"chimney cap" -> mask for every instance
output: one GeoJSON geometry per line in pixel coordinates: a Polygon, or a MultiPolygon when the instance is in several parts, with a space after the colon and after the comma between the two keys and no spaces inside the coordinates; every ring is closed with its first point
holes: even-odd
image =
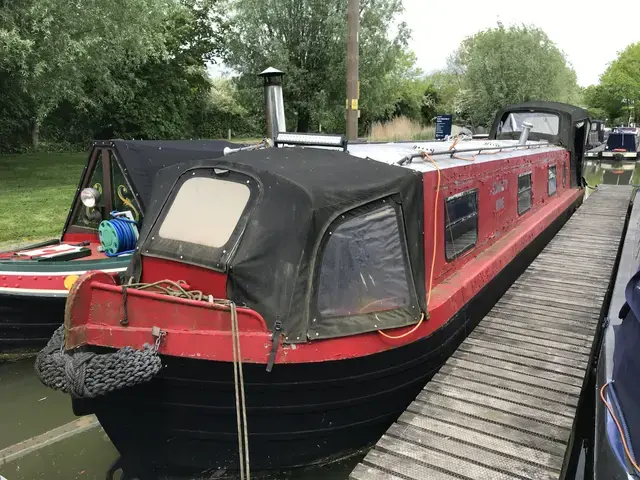
{"type": "Polygon", "coordinates": [[[269,67],[262,72],[257,76],[266,77],[268,77],[281,76],[285,73],[273,67],[269,67]]]}

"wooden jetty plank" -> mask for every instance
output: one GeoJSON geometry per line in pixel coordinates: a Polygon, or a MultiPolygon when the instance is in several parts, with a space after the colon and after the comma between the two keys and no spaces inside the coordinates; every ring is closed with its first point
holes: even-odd
{"type": "Polygon", "coordinates": [[[611,279],[633,188],[624,186],[601,186],[583,204],[472,332],[351,474],[352,479],[394,480],[429,479],[558,479],[563,468],[580,392],[583,387],[590,353],[611,279]]]}
{"type": "Polygon", "coordinates": [[[447,363],[447,365],[464,368],[473,372],[487,373],[503,379],[509,380],[535,386],[541,386],[549,390],[555,391],[562,394],[572,395],[577,397],[579,393],[579,389],[575,386],[564,383],[555,382],[545,377],[533,376],[506,368],[496,367],[483,363],[479,363],[456,357],[451,357],[447,363]]]}
{"type": "MultiPolygon", "coordinates": [[[[565,448],[562,443],[549,438],[515,428],[483,418],[467,415],[454,409],[444,408],[434,404],[425,404],[419,401],[414,401],[407,409],[405,413],[429,419],[434,419],[469,430],[486,434],[513,443],[516,449],[522,446],[528,447],[557,456],[562,457],[565,448]]],[[[413,423],[419,423],[418,419],[413,423]]]]}
{"type": "Polygon", "coordinates": [[[501,324],[507,326],[515,327],[523,329],[529,329],[546,333],[552,336],[585,339],[589,338],[589,333],[584,331],[584,326],[580,325],[567,325],[554,322],[550,324],[549,319],[543,321],[523,315],[506,315],[498,313],[485,317],[489,324],[501,324]]]}
{"type": "Polygon", "coordinates": [[[474,346],[493,350],[497,352],[502,352],[520,355],[522,358],[540,360],[554,363],[558,363],[572,368],[582,369],[586,366],[587,356],[577,359],[573,359],[549,353],[523,349],[521,343],[514,345],[507,344],[500,342],[495,342],[486,339],[468,338],[469,341],[462,345],[470,345],[470,350],[474,346]]]}
{"type": "MultiPolygon", "coordinates": [[[[418,447],[420,461],[431,464],[431,455],[424,455],[425,448],[454,456],[463,459],[473,459],[473,463],[485,467],[501,470],[505,473],[510,473],[517,477],[525,478],[530,475],[535,475],[535,478],[546,479],[553,479],[554,471],[546,468],[546,465],[537,465],[522,461],[519,457],[506,455],[494,452],[490,449],[477,447],[471,442],[461,441],[449,434],[441,435],[428,430],[419,429],[412,425],[396,423],[390,427],[387,433],[390,437],[404,441],[413,448],[418,447]]],[[[463,430],[461,437],[467,439],[467,435],[463,430]]],[[[484,440],[483,436],[474,440],[484,440]]]]}
{"type": "Polygon", "coordinates": [[[570,394],[557,392],[549,390],[537,385],[533,385],[504,378],[447,364],[442,367],[437,375],[447,375],[448,381],[455,385],[460,381],[467,381],[468,378],[473,378],[473,381],[486,386],[494,386],[499,388],[506,392],[512,392],[523,393],[529,396],[563,405],[577,406],[578,398],[570,394]]]}
{"type": "MultiPolygon", "coordinates": [[[[516,352],[508,352],[490,347],[487,348],[471,344],[462,344],[459,350],[470,354],[483,356],[487,358],[491,358],[495,360],[504,360],[515,364],[519,364],[539,369],[544,371],[558,373],[580,379],[584,376],[582,369],[567,365],[563,362],[543,360],[537,359],[530,356],[524,356],[520,355],[516,352]]],[[[555,357],[558,359],[561,357],[555,357]]]]}
{"type": "MultiPolygon", "coordinates": [[[[431,380],[431,384],[440,384],[444,387],[454,387],[460,391],[462,390],[474,393],[479,392],[485,395],[501,400],[527,406],[530,400],[529,395],[485,384],[477,381],[464,378],[459,378],[438,374],[431,380]]],[[[540,398],[536,403],[536,407],[554,414],[561,415],[572,418],[573,416],[570,406],[544,398],[540,398]]]]}
{"type": "Polygon", "coordinates": [[[429,431],[444,436],[456,438],[465,438],[468,443],[479,445],[484,445],[486,449],[495,452],[501,453],[506,456],[517,459],[523,459],[531,463],[544,466],[557,462],[557,459],[550,458],[554,455],[543,450],[523,445],[518,445],[497,436],[494,436],[484,432],[473,430],[449,423],[436,418],[432,418],[407,411],[400,416],[396,425],[410,425],[416,429],[420,430],[429,431]]]}

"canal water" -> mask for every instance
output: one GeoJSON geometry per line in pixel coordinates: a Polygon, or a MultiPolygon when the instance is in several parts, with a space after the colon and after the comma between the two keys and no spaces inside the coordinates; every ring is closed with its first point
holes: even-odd
{"type": "MultiPolygon", "coordinates": [[[[41,437],[56,428],[77,420],[71,409],[71,404],[68,396],[44,387],[36,378],[33,368],[33,359],[14,362],[0,363],[0,475],[7,480],[45,480],[104,479],[107,469],[118,458],[118,453],[100,426],[77,429],[79,433],[71,434],[67,432],[56,438],[41,437]],[[22,455],[16,455],[16,444],[38,437],[42,446],[33,446],[32,450],[22,455]],[[7,463],[3,459],[7,453],[13,455],[7,463]]],[[[640,184],[640,162],[608,162],[593,160],[584,163],[584,176],[589,186],[594,187],[600,184],[640,184]]],[[[294,480],[346,480],[351,471],[364,455],[359,456],[326,469],[274,475],[273,479],[294,480]]],[[[575,480],[581,480],[585,477],[583,469],[586,457],[582,454],[575,480]]],[[[584,419],[586,427],[593,419],[584,419]]],[[[586,188],[587,195],[593,190],[586,188]]]]}

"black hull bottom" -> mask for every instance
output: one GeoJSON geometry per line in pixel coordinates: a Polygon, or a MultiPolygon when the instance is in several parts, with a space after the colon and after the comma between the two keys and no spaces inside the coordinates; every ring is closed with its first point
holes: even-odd
{"type": "Polygon", "coordinates": [[[0,295],[0,355],[35,354],[46,345],[53,333],[63,323],[64,310],[66,298],[36,297],[0,295]]]}
{"type": "MultiPolygon", "coordinates": [[[[371,446],[399,416],[457,347],[553,236],[580,203],[581,198],[531,244],[448,323],[429,337],[399,348],[361,358],[308,364],[276,365],[270,374],[263,365],[244,365],[245,388],[248,410],[249,443],[252,472],[289,470],[297,467],[328,463],[371,446]]],[[[73,400],[75,414],[95,413],[125,462],[135,462],[139,478],[153,478],[168,471],[181,475],[219,469],[238,470],[238,461],[232,364],[164,357],[162,374],[149,383],[94,399],[73,400]]]]}

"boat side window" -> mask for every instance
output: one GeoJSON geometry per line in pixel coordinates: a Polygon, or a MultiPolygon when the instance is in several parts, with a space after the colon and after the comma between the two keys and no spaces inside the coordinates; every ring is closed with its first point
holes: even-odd
{"type": "Polygon", "coordinates": [[[408,307],[412,300],[409,279],[410,270],[408,266],[401,233],[401,216],[397,208],[386,202],[354,213],[338,220],[337,226],[332,226],[322,253],[318,282],[317,307],[320,315],[325,318],[343,317],[408,307]]]}
{"type": "Polygon", "coordinates": [[[518,214],[521,215],[531,209],[532,203],[532,191],[531,172],[519,174],[518,179],[518,214]]]}
{"type": "Polygon", "coordinates": [[[556,166],[557,165],[549,165],[548,170],[548,195],[551,196],[555,194],[557,189],[556,166]]]}
{"type": "Polygon", "coordinates": [[[445,199],[445,252],[447,261],[451,261],[476,245],[478,236],[478,189],[460,193],[445,199]]]}

